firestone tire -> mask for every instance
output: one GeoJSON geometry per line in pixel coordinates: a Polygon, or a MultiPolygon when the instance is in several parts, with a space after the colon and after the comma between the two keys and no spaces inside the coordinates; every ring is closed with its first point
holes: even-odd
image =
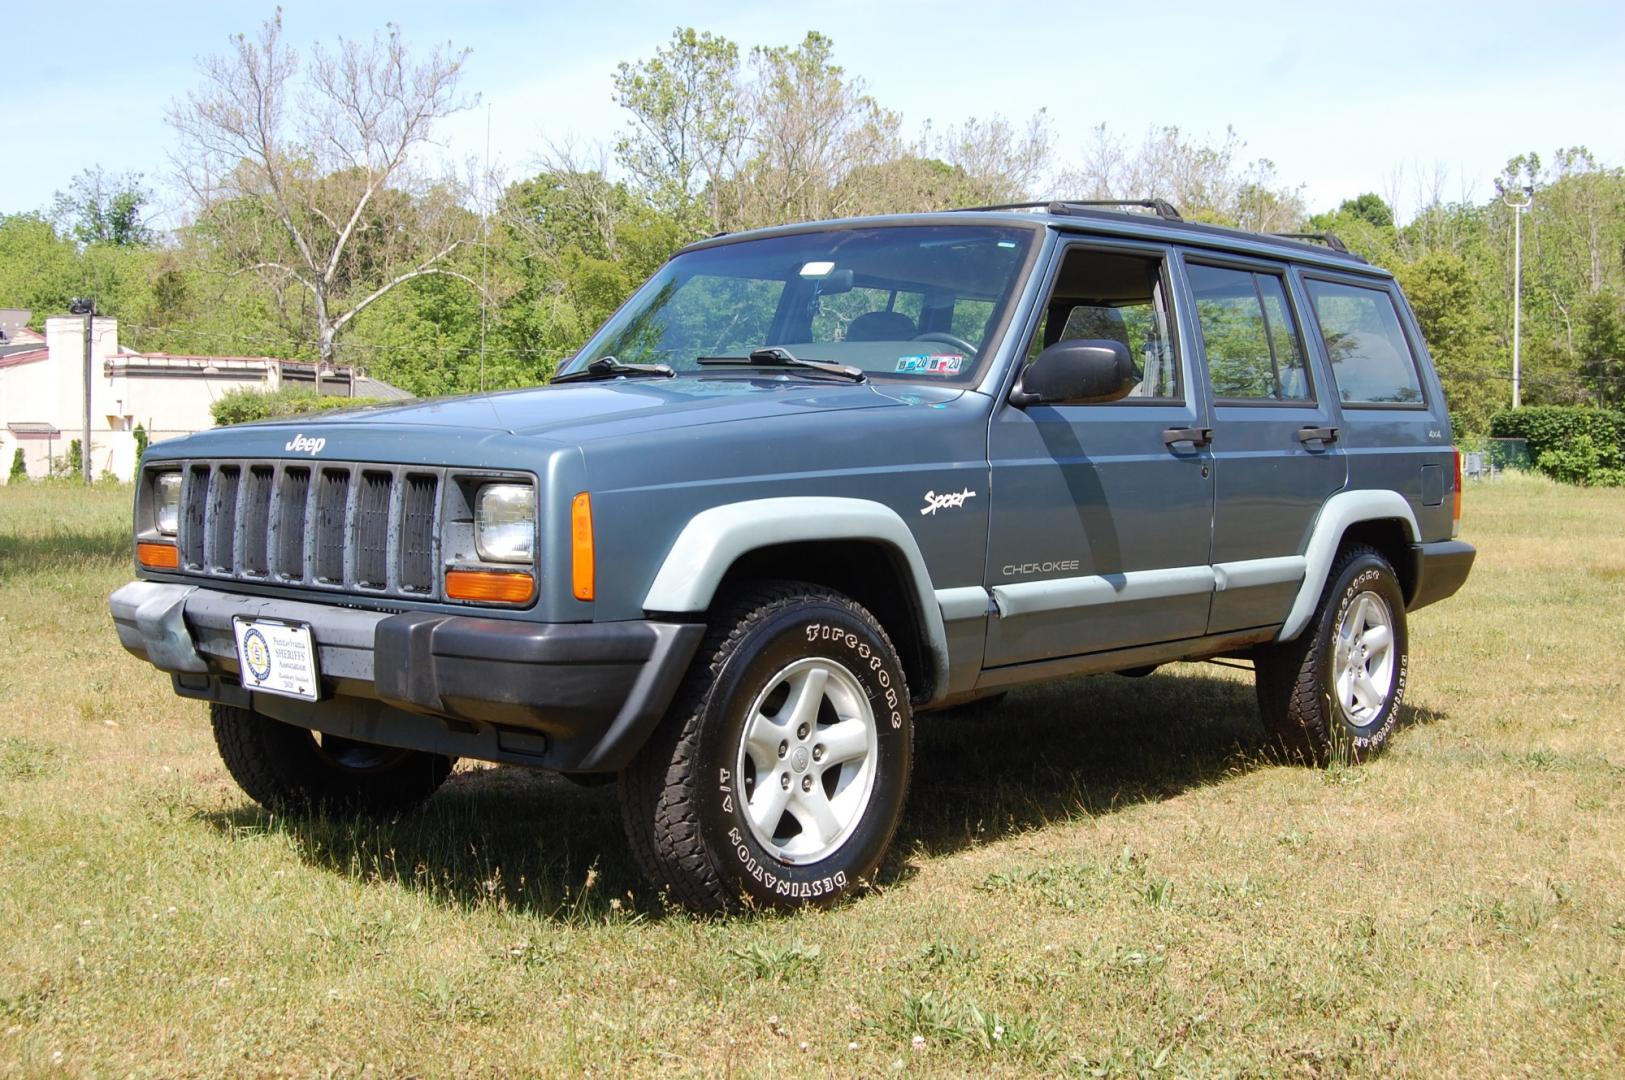
{"type": "Polygon", "coordinates": [[[1357,545],[1346,548],[1334,565],[1316,612],[1297,639],[1259,649],[1255,654],[1256,687],[1263,723],[1276,747],[1290,757],[1315,764],[1358,763],[1374,757],[1386,747],[1398,720],[1408,678],[1408,637],[1403,593],[1391,564],[1373,548],[1357,545]]]}
{"type": "Polygon", "coordinates": [[[862,606],[832,590],[796,582],[759,586],[721,606],[667,717],[619,779],[623,817],[632,850],[644,873],[674,901],[699,913],[825,905],[859,889],[879,866],[900,821],[911,772],[912,716],[905,677],[895,650],[878,621],[862,606]]]}
{"type": "Polygon", "coordinates": [[[361,813],[387,815],[411,809],[431,797],[449,775],[455,760],[444,755],[374,745],[315,733],[241,708],[215,703],[210,706],[213,733],[222,760],[237,783],[252,799],[271,810],[299,813],[361,813]]]}

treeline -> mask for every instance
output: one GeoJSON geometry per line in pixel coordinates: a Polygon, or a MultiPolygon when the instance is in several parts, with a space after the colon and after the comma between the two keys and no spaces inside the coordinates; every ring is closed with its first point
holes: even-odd
{"type": "MultiPolygon", "coordinates": [[[[1102,125],[1086,147],[1059,147],[1043,111],[1018,123],[994,115],[908,137],[903,120],[835,61],[834,43],[817,32],[792,45],[745,48],[715,34],[679,29],[662,49],[604,74],[629,120],[607,148],[543,147],[535,174],[520,179],[430,167],[425,149],[439,121],[477,102],[461,90],[465,54],[449,48],[413,55],[395,30],[298,55],[283,41],[279,16],[201,65],[199,85],[172,110],[184,224],[155,237],[143,218],[154,197],[141,177],[86,170],[45,210],[0,216],[0,306],[32,307],[38,320],[87,293],[120,321],[124,343],[140,349],[347,361],[421,396],[538,383],[680,245],[715,232],[832,216],[933,209],[1047,197],[1168,199],[1190,218],[1260,230],[1331,229],[1365,257],[1396,270],[1419,314],[1461,431],[1482,434],[1511,397],[1512,211],[1501,198],[1453,202],[1433,195],[1409,223],[1397,224],[1390,200],[1366,193],[1315,215],[1267,159],[1250,157],[1236,132],[1201,140],[1169,127],[1129,140],[1102,125]]],[[[1523,395],[1525,403],[1619,405],[1625,393],[1625,174],[1579,148],[1510,160],[1502,185],[1533,200],[1524,220],[1523,395]]]]}

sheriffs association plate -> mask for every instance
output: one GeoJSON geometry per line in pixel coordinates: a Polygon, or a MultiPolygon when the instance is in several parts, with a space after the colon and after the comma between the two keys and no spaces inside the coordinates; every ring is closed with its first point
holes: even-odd
{"type": "Polygon", "coordinates": [[[240,617],[234,619],[234,630],[242,684],[246,689],[266,692],[312,701],[319,698],[319,681],[314,647],[309,625],[240,617]]]}

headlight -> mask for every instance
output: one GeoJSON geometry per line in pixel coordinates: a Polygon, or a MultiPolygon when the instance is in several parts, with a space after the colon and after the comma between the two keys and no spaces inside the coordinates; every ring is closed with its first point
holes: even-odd
{"type": "Polygon", "coordinates": [[[476,501],[475,524],[476,550],[483,561],[527,563],[532,561],[535,544],[535,490],[529,485],[499,483],[486,485],[479,490],[476,501]]]}
{"type": "Polygon", "coordinates": [[[154,510],[154,524],[157,531],[164,535],[172,536],[177,533],[182,474],[177,471],[160,473],[154,478],[153,487],[155,497],[154,510]]]}

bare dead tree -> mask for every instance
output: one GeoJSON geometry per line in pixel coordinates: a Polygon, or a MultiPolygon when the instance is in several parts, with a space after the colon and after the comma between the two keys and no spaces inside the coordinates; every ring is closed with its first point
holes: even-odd
{"type": "Polygon", "coordinates": [[[474,279],[448,265],[455,252],[476,240],[479,220],[462,205],[461,186],[451,175],[432,177],[417,160],[436,122],[475,104],[456,90],[468,52],[442,45],[420,60],[411,55],[392,24],[367,43],[340,38],[336,50],[313,49],[311,64],[302,71],[297,53],[283,42],[280,11],[253,37],[233,35],[230,50],[200,62],[201,86],[170,110],[169,121],[181,140],[172,158],[203,229],[231,274],[256,274],[277,293],[290,286],[307,294],[319,358],[324,365],[335,361],[339,337],[358,315],[399,285],[424,275],[447,274],[480,288],[474,279]]]}

